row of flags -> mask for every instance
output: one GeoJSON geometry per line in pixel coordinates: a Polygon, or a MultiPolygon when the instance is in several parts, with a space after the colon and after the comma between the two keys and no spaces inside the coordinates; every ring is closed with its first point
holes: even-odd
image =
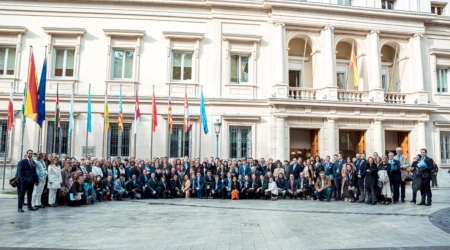
{"type": "MultiPolygon", "coordinates": [[[[35,60],[33,51],[30,51],[30,57],[28,75],[27,79],[28,81],[24,88],[22,104],[22,126],[25,126],[27,117],[35,121],[42,129],[42,124],[46,117],[46,101],[45,103],[46,91],[47,58],[44,59],[41,75],[39,83],[37,77],[35,60]]],[[[54,129],[55,132],[61,128],[60,124],[61,120],[60,116],[59,93],[59,84],[57,86],[55,106],[54,129]]],[[[14,123],[13,92],[13,86],[11,86],[10,96],[8,106],[8,130],[12,130],[14,123]]],[[[203,94],[201,90],[200,112],[202,118],[203,132],[208,135],[208,127],[206,111],[203,94]]],[[[89,85],[87,105],[87,131],[92,134],[92,119],[91,96],[91,90],[89,85]]],[[[184,116],[184,133],[190,129],[190,118],[187,91],[185,91],[184,116]]],[[[156,132],[156,128],[158,124],[157,119],[157,108],[154,88],[153,87],[152,102],[152,132],[156,132]]],[[[104,112],[104,129],[108,131],[110,124],[108,101],[108,93],[106,89],[105,93],[104,112]]],[[[70,102],[69,131],[69,135],[72,135],[74,127],[74,95],[72,90],[70,102]]],[[[139,119],[141,115],[139,103],[138,91],[136,89],[135,104],[135,113],[134,117],[135,127],[134,132],[137,132],[139,125],[139,119]]],[[[124,128],[123,123],[122,87],[120,87],[119,99],[118,126],[123,132],[124,128]]],[[[168,100],[168,120],[170,135],[173,131],[173,124],[171,94],[169,89],[168,100]]]]}

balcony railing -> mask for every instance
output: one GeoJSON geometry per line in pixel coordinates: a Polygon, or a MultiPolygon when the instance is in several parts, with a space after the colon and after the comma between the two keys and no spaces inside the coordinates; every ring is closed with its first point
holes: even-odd
{"type": "Polygon", "coordinates": [[[406,93],[392,92],[386,92],[384,95],[385,101],[388,103],[402,104],[406,103],[406,99],[407,95],[406,93]]]}
{"type": "Polygon", "coordinates": [[[302,100],[316,100],[317,89],[301,88],[296,88],[292,87],[290,88],[289,89],[289,98],[297,99],[302,100]]]}
{"type": "Polygon", "coordinates": [[[352,102],[362,102],[364,92],[355,90],[339,90],[337,91],[338,99],[339,101],[352,102]]]}

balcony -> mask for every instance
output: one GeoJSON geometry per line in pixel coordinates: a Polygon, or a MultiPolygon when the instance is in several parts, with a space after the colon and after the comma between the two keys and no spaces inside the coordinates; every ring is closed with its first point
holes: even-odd
{"type": "Polygon", "coordinates": [[[362,102],[364,95],[365,92],[356,90],[338,90],[337,93],[338,99],[339,101],[350,102],[362,102]]]}
{"type": "Polygon", "coordinates": [[[405,104],[408,95],[407,93],[391,92],[386,92],[384,95],[384,99],[386,103],[401,104],[405,104]]]}
{"type": "Polygon", "coordinates": [[[316,98],[317,90],[315,89],[308,88],[290,87],[289,90],[289,98],[303,100],[316,100],[316,98]]]}

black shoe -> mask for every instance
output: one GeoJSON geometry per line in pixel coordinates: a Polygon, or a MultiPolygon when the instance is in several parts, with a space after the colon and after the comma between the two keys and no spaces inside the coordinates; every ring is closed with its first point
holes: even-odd
{"type": "Polygon", "coordinates": [[[431,204],[427,204],[424,206],[431,206],[431,204]]]}
{"type": "Polygon", "coordinates": [[[32,207],[28,207],[28,210],[31,211],[37,211],[37,209],[32,207]]]}
{"type": "Polygon", "coordinates": [[[403,199],[401,199],[401,202],[404,203],[406,201],[403,199]]]}
{"type": "Polygon", "coordinates": [[[424,205],[426,204],[422,202],[418,204],[416,205],[424,205]]]}
{"type": "Polygon", "coordinates": [[[319,198],[320,201],[323,201],[325,199],[323,198],[319,198]]]}
{"type": "Polygon", "coordinates": [[[416,204],[416,200],[411,200],[410,203],[412,203],[416,204]]]}
{"type": "Polygon", "coordinates": [[[20,209],[19,207],[18,212],[23,213],[24,211],[21,207],[20,209]]]}

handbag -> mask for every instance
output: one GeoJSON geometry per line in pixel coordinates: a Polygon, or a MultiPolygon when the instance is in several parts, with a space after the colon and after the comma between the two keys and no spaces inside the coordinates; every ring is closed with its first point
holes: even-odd
{"type": "Polygon", "coordinates": [[[405,177],[405,182],[413,181],[413,176],[411,175],[409,175],[405,177]]]}
{"type": "Polygon", "coordinates": [[[378,188],[381,189],[383,188],[383,180],[380,179],[382,178],[378,178],[378,182],[377,185],[378,183],[378,188]]]}
{"type": "Polygon", "coordinates": [[[15,177],[11,179],[10,178],[9,182],[11,186],[15,188],[20,184],[20,180],[19,177],[15,177]]]}

